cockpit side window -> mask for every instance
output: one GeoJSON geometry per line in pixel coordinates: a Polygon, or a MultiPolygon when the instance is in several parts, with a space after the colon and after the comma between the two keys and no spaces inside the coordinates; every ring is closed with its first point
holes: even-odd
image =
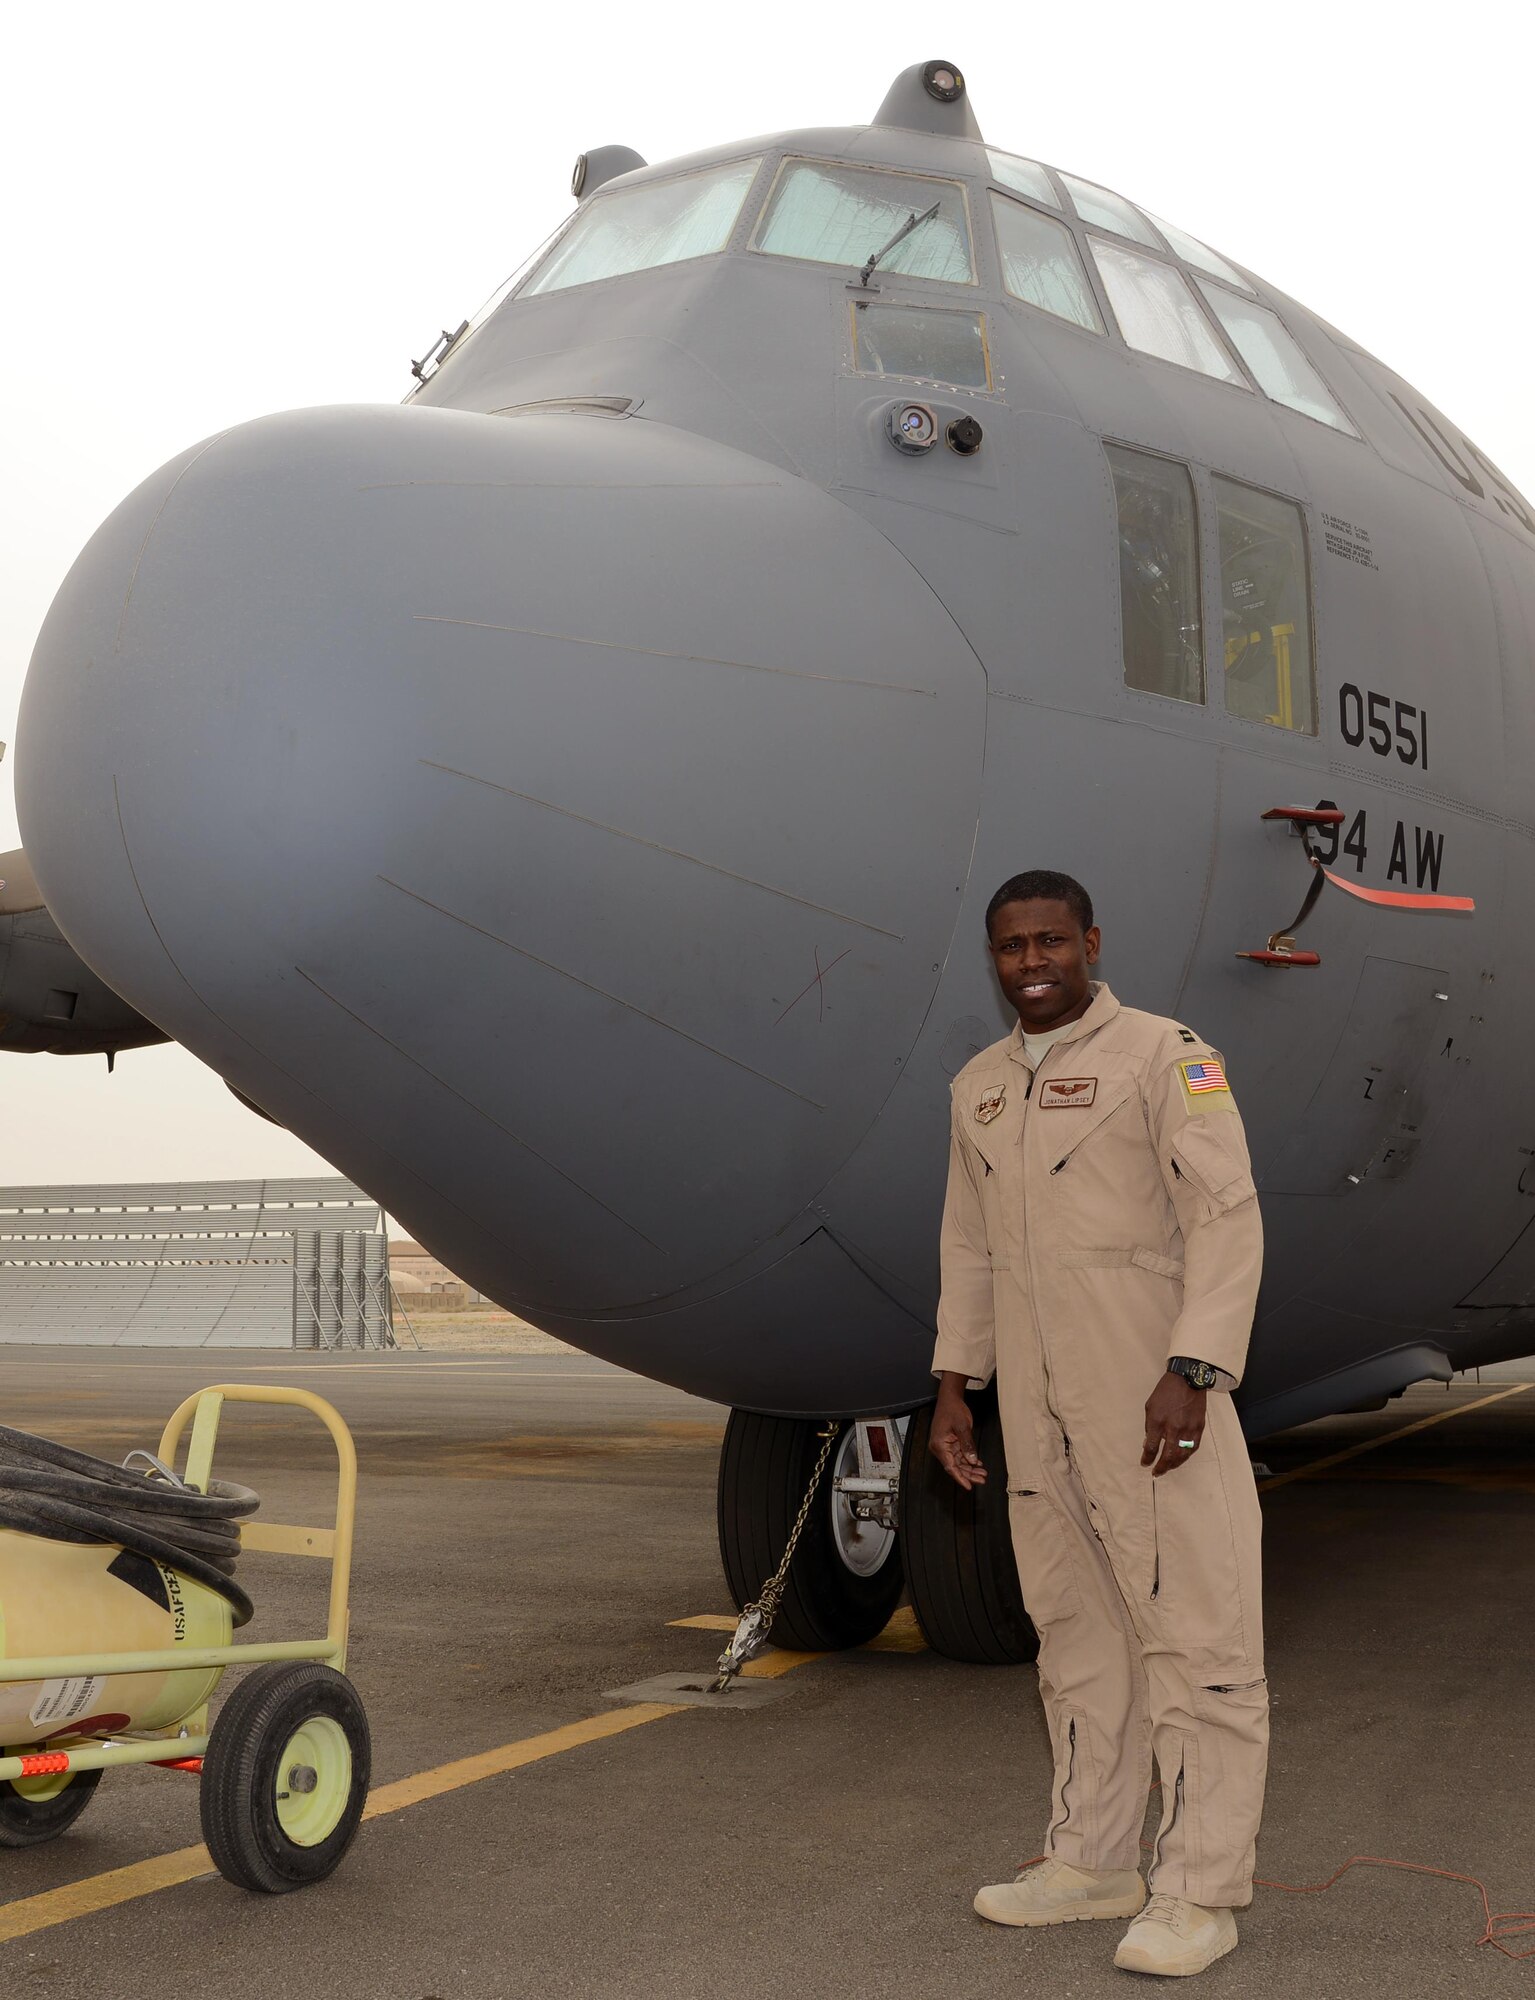
{"type": "Polygon", "coordinates": [[[1303,513],[1294,502],[1217,475],[1213,481],[1217,509],[1226,706],[1231,715],[1314,736],[1317,730],[1308,549],[1303,513]]]}
{"type": "Polygon", "coordinates": [[[1275,312],[1253,300],[1238,296],[1213,283],[1200,278],[1199,285],[1229,338],[1268,397],[1357,438],[1358,432],[1275,312]]]}
{"type": "Polygon", "coordinates": [[[1147,217],[1161,234],[1176,255],[1185,263],[1232,286],[1245,294],[1252,295],[1253,288],[1228,262],[1191,235],[1153,215],[1148,210],[1147,217]]]}
{"type": "Polygon", "coordinates": [[[786,162],[766,206],[752,247],[760,253],[846,266],[855,274],[879,251],[879,271],[949,283],[975,282],[964,190],[957,182],[819,161],[793,160],[786,162]],[[922,218],[936,203],[936,213],[912,226],[899,242],[890,242],[914,218],[922,218]]]}
{"type": "Polygon", "coordinates": [[[1142,214],[1122,197],[1108,190],[1062,172],[1060,178],[1070,195],[1078,215],[1087,223],[1154,248],[1161,247],[1155,233],[1142,214]]]}
{"type": "Polygon", "coordinates": [[[990,388],[990,361],[984,314],[897,303],[876,303],[855,299],[852,306],[855,364],[862,373],[912,377],[983,390],[990,388]]]}
{"type": "Polygon", "coordinates": [[[1055,209],[1059,209],[1060,201],[1044,168],[1036,162],[988,148],[987,157],[993,179],[1013,191],[1055,209]]]}
{"type": "Polygon", "coordinates": [[[532,296],[716,253],[725,248],[761,161],[753,159],[598,194],[582,209],[521,295],[532,296]]]}
{"type": "Polygon", "coordinates": [[[1095,237],[1091,245],[1113,310],[1128,346],[1244,388],[1248,386],[1220,343],[1196,301],[1184,276],[1172,265],[1095,237]]]}
{"type": "Polygon", "coordinates": [[[1123,666],[1126,686],[1190,704],[1204,702],[1198,518],[1194,487],[1186,465],[1110,443],[1105,446],[1113,477],[1117,507],[1123,666]]]}
{"type": "Polygon", "coordinates": [[[1074,237],[1065,225],[995,191],[991,197],[1003,277],[1007,290],[1016,297],[1096,333],[1103,333],[1103,321],[1074,237]]]}

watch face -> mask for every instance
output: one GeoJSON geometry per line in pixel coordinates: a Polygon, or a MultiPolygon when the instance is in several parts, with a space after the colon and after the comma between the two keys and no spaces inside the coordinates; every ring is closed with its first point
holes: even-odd
{"type": "Polygon", "coordinates": [[[1195,1387],[1206,1389],[1213,1385],[1217,1379],[1218,1372],[1211,1364],[1181,1358],[1174,1369],[1195,1387]]]}

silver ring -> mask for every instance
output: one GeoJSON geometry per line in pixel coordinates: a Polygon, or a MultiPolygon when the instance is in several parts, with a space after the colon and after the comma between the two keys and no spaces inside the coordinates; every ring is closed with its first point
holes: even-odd
{"type": "Polygon", "coordinates": [[[1197,1441],[1193,1440],[1178,1440],[1178,1448],[1185,1451],[1192,1450],[1196,1448],[1197,1441]]]}

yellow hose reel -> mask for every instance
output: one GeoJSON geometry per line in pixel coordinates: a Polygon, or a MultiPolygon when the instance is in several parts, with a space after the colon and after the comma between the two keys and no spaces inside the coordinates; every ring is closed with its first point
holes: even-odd
{"type": "Polygon", "coordinates": [[[0,1845],[33,1845],[62,1833],[86,1808],[104,1770],[150,1763],[199,1775],[202,1826],[212,1861],[228,1879],[253,1890],[277,1894],[323,1878],[334,1869],[354,1837],[367,1796],[372,1756],[366,1714],[345,1671],[356,1474],[351,1434],[331,1404],[305,1390],[223,1384],[191,1396],[171,1415],[158,1448],[162,1468],[174,1468],[183,1435],[192,1429],[180,1485],[196,1494],[211,1494],[213,1456],[225,1402],[301,1407],[319,1419],[337,1447],[338,1471],[334,1525],[316,1528],[241,1521],[238,1549],[322,1559],[331,1564],[328,1615],[324,1638],[235,1644],[230,1598],[167,1562],[111,1543],[61,1540],[0,1527],[0,1845]],[[210,1730],[206,1705],[228,1667],[253,1668],[228,1696],[210,1730]]]}

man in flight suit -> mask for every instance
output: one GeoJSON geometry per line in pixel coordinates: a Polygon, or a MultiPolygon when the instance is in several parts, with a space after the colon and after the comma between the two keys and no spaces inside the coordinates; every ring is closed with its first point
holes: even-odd
{"type": "Polygon", "coordinates": [[[986,913],[990,954],[1019,1025],[955,1078],[935,1370],[941,1381],[929,1448],[964,1489],[985,1482],[964,1391],[997,1378],[1013,1539],[1025,1602],[1039,1634],[1039,1682],[1054,1753],[1054,1797],[1041,1861],[976,1895],[976,1911],[995,1923],[1034,1926],[1092,1918],[1134,1918],[1115,1954],[1121,1968],[1176,1977],[1199,1972],[1238,1943],[1234,1910],[1249,1904],[1269,1735],[1262,1649],[1259,1504],[1231,1394],[1242,1371],[1261,1272],[1262,1232],[1243,1128],[1218,1054],[1180,1023],[1125,1007],[1088,975],[1101,946],[1087,892],[1070,877],[1038,870],[1003,884],[986,913]],[[1161,1789],[1161,1819],[1144,1888],[1137,1863],[1154,1756],[1161,1789]]]}

